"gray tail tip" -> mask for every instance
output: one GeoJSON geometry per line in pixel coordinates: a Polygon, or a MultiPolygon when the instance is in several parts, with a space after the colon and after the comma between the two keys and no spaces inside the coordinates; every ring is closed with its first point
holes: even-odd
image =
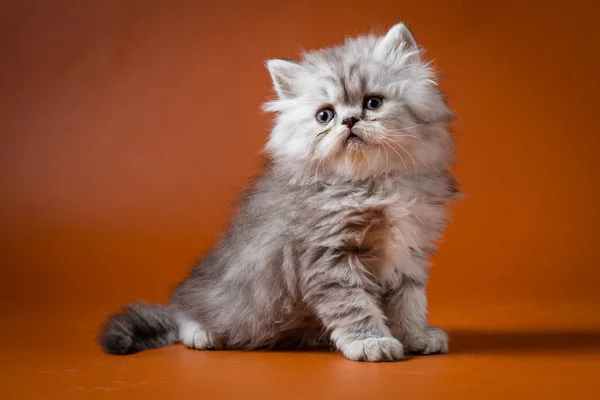
{"type": "Polygon", "coordinates": [[[148,349],[156,348],[175,343],[177,328],[172,316],[166,307],[143,303],[126,306],[123,310],[110,316],[101,327],[97,340],[101,347],[106,353],[116,355],[130,355],[148,349]]]}
{"type": "Polygon", "coordinates": [[[126,313],[121,314],[117,313],[110,316],[102,326],[97,340],[104,352],[116,355],[126,355],[136,353],[143,350],[134,345],[134,340],[135,336],[134,332],[134,328],[126,313]]]}

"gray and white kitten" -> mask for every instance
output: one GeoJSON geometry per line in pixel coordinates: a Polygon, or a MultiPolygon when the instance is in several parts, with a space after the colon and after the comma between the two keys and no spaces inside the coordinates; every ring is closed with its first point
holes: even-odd
{"type": "Polygon", "coordinates": [[[278,97],[265,105],[265,109],[276,114],[276,121],[266,148],[271,158],[265,171],[246,195],[222,240],[174,291],[169,306],[135,304],[110,317],[101,331],[100,342],[107,353],[128,354],[179,342],[193,349],[246,349],[332,345],[351,360],[374,361],[400,360],[408,353],[444,353],[448,349],[446,332],[428,325],[425,289],[428,276],[428,256],[432,253],[447,220],[446,204],[458,197],[458,185],[448,171],[453,159],[453,145],[448,126],[453,117],[436,85],[434,74],[409,30],[400,23],[382,37],[368,36],[348,39],[343,45],[304,54],[301,61],[271,60],[266,62],[278,97]]]}

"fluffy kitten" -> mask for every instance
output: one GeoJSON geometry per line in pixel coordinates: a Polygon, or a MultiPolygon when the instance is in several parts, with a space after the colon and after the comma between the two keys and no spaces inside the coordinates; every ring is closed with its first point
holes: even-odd
{"type": "Polygon", "coordinates": [[[407,352],[427,354],[447,351],[447,334],[428,325],[425,289],[428,276],[428,258],[447,221],[445,205],[457,197],[457,183],[447,170],[453,159],[453,145],[448,126],[453,116],[438,89],[430,66],[421,59],[421,51],[406,26],[398,24],[382,37],[367,36],[350,39],[340,46],[304,54],[301,61],[270,60],[267,64],[278,98],[264,106],[277,117],[266,149],[271,158],[265,172],[241,202],[239,209],[223,239],[174,291],[169,306],[132,304],[106,321],[99,341],[107,353],[127,354],[179,342],[193,349],[252,349],[279,346],[312,346],[329,343],[351,360],[376,361],[401,360],[407,352]]]}

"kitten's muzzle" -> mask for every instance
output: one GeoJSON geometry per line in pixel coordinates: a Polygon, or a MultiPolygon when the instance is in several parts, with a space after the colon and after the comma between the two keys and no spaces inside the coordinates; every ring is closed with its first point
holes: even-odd
{"type": "Polygon", "coordinates": [[[345,143],[348,144],[353,143],[362,144],[366,144],[366,142],[358,135],[351,129],[348,129],[347,138],[346,136],[345,143]]]}

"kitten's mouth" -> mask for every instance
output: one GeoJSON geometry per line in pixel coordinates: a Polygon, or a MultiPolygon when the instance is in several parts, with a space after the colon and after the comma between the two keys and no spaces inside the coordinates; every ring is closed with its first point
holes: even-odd
{"type": "Polygon", "coordinates": [[[365,144],[365,141],[353,132],[351,130],[345,141],[346,145],[356,145],[365,144]]]}

